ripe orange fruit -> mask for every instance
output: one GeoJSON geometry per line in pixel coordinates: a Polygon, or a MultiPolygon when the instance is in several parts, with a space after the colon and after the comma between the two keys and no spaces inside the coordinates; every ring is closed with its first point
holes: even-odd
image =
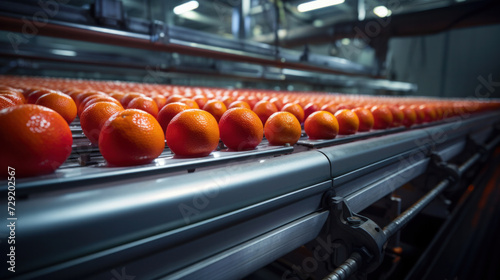
{"type": "Polygon", "coordinates": [[[414,109],[411,108],[403,105],[398,108],[403,112],[404,116],[403,123],[404,126],[409,127],[417,122],[417,116],[414,109]]]}
{"type": "Polygon", "coordinates": [[[167,127],[171,120],[179,113],[185,110],[190,109],[186,104],[179,102],[174,102],[166,105],[159,111],[157,119],[164,132],[166,132],[167,127]]]}
{"type": "Polygon", "coordinates": [[[225,95],[227,96],[223,96],[220,100],[221,101],[227,106],[225,107],[229,107],[230,104],[235,101],[233,97],[229,96],[225,95]]]}
{"type": "Polygon", "coordinates": [[[398,127],[402,125],[404,120],[404,114],[398,107],[394,106],[388,106],[389,110],[390,110],[393,117],[393,121],[391,127],[398,127]]]}
{"type": "Polygon", "coordinates": [[[0,166],[3,170],[7,170],[9,166],[15,168],[16,176],[22,177],[46,174],[50,173],[57,169],[71,154],[72,136],[69,126],[65,120],[57,113],[51,109],[36,105],[30,104],[26,104],[8,108],[0,111],[0,130],[5,137],[0,137],[0,166]]]}
{"type": "Polygon", "coordinates": [[[274,104],[269,101],[258,101],[253,108],[253,111],[258,115],[261,120],[264,125],[270,116],[278,111],[278,110],[274,104]]]}
{"type": "MultiPolygon", "coordinates": [[[[113,98],[119,102],[121,101],[121,100],[125,95],[124,93],[118,92],[113,92],[109,93],[109,96],[113,98]]],[[[121,106],[121,103],[120,104],[121,106]]]]}
{"type": "Polygon", "coordinates": [[[203,108],[205,104],[206,104],[208,100],[207,97],[206,97],[202,95],[197,95],[192,98],[197,104],[198,104],[199,108],[203,108]]]}
{"type": "Polygon", "coordinates": [[[336,117],[339,124],[339,134],[341,135],[345,135],[354,134],[358,131],[359,127],[359,119],[357,116],[357,114],[352,111],[348,109],[344,109],[337,111],[334,116],[336,117]]]}
{"type": "Polygon", "coordinates": [[[362,107],[359,107],[352,110],[357,116],[359,120],[359,126],[358,131],[363,132],[368,131],[372,129],[374,125],[374,118],[370,110],[366,109],[362,107]]]}
{"type": "Polygon", "coordinates": [[[283,104],[282,100],[276,97],[274,97],[269,100],[269,101],[275,105],[278,110],[281,110],[283,106],[283,104]]]}
{"type": "Polygon", "coordinates": [[[281,111],[284,111],[292,113],[298,120],[301,123],[303,123],[304,119],[304,111],[300,105],[296,103],[289,103],[285,105],[284,105],[281,111]]]}
{"type": "Polygon", "coordinates": [[[74,97],[75,105],[76,103],[77,108],[79,108],[81,102],[82,102],[87,98],[91,96],[106,96],[104,93],[96,91],[84,91],[86,92],[81,92],[71,96],[74,97]]]}
{"type": "Polygon", "coordinates": [[[197,102],[192,99],[186,98],[184,98],[179,101],[177,101],[185,104],[191,109],[200,109],[197,103],[197,102]]]}
{"type": "Polygon", "coordinates": [[[264,126],[264,130],[265,136],[271,145],[284,145],[288,143],[293,146],[300,138],[301,134],[301,126],[299,122],[296,117],[292,114],[288,112],[276,112],[270,116],[264,126]]]}
{"type": "Polygon", "coordinates": [[[329,112],[334,115],[335,115],[335,113],[339,110],[337,109],[338,105],[336,104],[329,103],[331,104],[326,104],[321,107],[320,110],[329,112]]]}
{"type": "MultiPolygon", "coordinates": [[[[189,157],[201,157],[209,155],[214,150],[215,150],[219,142],[219,129],[217,121],[213,115],[206,111],[195,109],[189,109],[181,112],[172,119],[166,130],[166,135],[167,145],[175,155],[189,157]]],[[[208,102],[205,106],[209,104],[208,102]]]]}
{"type": "Polygon", "coordinates": [[[114,114],[105,123],[102,128],[99,138],[99,148],[104,158],[109,164],[117,166],[129,166],[149,163],[159,156],[163,151],[165,147],[165,138],[161,127],[155,118],[150,114],[140,110],[134,109],[127,109],[114,114]]]}
{"type": "Polygon", "coordinates": [[[87,136],[91,143],[97,145],[99,140],[99,136],[103,126],[106,121],[114,114],[124,110],[121,106],[116,104],[112,102],[98,102],[87,106],[80,116],[80,121],[83,133],[87,136]]]}
{"type": "Polygon", "coordinates": [[[309,117],[308,116],[315,112],[320,110],[320,108],[317,103],[309,102],[304,108],[304,118],[305,120],[309,117]]]}
{"type": "Polygon", "coordinates": [[[410,108],[414,110],[416,114],[416,123],[419,124],[424,122],[425,120],[425,111],[424,113],[423,109],[416,105],[411,105],[410,108]]]}
{"type": "Polygon", "coordinates": [[[80,106],[78,106],[78,110],[77,112],[79,116],[80,116],[83,111],[90,105],[94,103],[101,102],[111,102],[116,104],[121,107],[122,107],[121,103],[115,99],[109,96],[103,95],[91,95],[80,102],[80,106]]]}
{"type": "Polygon", "coordinates": [[[120,101],[120,102],[123,107],[123,108],[127,108],[129,103],[134,99],[138,97],[145,97],[145,95],[141,93],[133,92],[135,93],[131,93],[125,94],[125,95],[120,101]]]}
{"type": "Polygon", "coordinates": [[[26,102],[24,95],[19,91],[15,90],[0,90],[0,95],[5,97],[9,99],[15,103],[17,105],[25,104],[26,102]]]}
{"type": "Polygon", "coordinates": [[[251,110],[247,108],[232,108],[225,112],[221,118],[219,124],[220,136],[222,141],[229,149],[238,151],[254,149],[262,141],[263,135],[263,125],[259,117],[251,110]]]}
{"type": "Polygon", "coordinates": [[[423,122],[431,122],[437,119],[437,115],[435,110],[433,107],[426,105],[421,105],[420,104],[419,109],[423,111],[424,117],[423,122]]]}
{"type": "Polygon", "coordinates": [[[219,121],[222,116],[227,110],[227,109],[225,105],[222,101],[216,100],[211,100],[207,102],[203,108],[203,110],[208,112],[213,115],[217,122],[219,122],[219,121]]]}
{"type": "Polygon", "coordinates": [[[325,111],[316,111],[311,114],[306,120],[304,124],[304,128],[306,133],[310,139],[331,139],[335,138],[339,131],[339,124],[335,116],[329,112],[325,111]]]}
{"type": "Polygon", "coordinates": [[[75,119],[77,114],[77,110],[76,105],[72,98],[65,94],[59,93],[48,93],[39,97],[35,104],[49,108],[55,111],[61,115],[65,120],[69,124],[75,119]]]}
{"type": "Polygon", "coordinates": [[[157,95],[151,98],[156,102],[159,111],[160,110],[167,104],[167,98],[161,95],[157,95]]]}
{"type": "Polygon", "coordinates": [[[393,122],[393,117],[390,109],[386,106],[374,106],[370,109],[374,117],[374,129],[385,129],[391,126],[393,122]]]}
{"type": "Polygon", "coordinates": [[[11,100],[5,96],[0,95],[0,110],[4,109],[5,108],[16,106],[16,104],[11,100]]]}
{"type": "Polygon", "coordinates": [[[57,93],[57,91],[46,89],[40,89],[38,90],[33,91],[28,95],[27,99],[27,103],[30,104],[35,104],[38,98],[43,95],[49,93],[57,93]]]}
{"type": "Polygon", "coordinates": [[[153,99],[149,97],[141,96],[142,97],[137,97],[131,100],[128,104],[127,109],[136,109],[144,111],[150,114],[155,118],[157,117],[158,113],[158,107],[156,103],[153,99]]]}
{"type": "Polygon", "coordinates": [[[167,98],[167,104],[175,102],[179,102],[181,99],[185,98],[184,96],[176,94],[172,95],[167,98]]]}
{"type": "Polygon", "coordinates": [[[250,106],[246,101],[238,100],[233,102],[229,105],[228,109],[237,108],[237,107],[246,108],[251,110],[250,106]]]}

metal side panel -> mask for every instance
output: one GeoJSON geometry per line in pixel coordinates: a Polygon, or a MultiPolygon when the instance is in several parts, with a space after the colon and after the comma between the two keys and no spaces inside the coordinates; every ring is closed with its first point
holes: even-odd
{"type": "MultiPolygon", "coordinates": [[[[319,150],[327,156],[331,163],[331,174],[332,178],[352,171],[380,161],[414,149],[427,142],[428,134],[419,130],[415,130],[383,136],[377,138],[373,138],[357,142],[349,143],[333,147],[323,148],[319,150]]],[[[394,158],[395,162],[398,159],[394,158]]],[[[390,162],[385,163],[389,164],[390,162]]]]}
{"type": "Polygon", "coordinates": [[[321,229],[325,223],[329,212],[322,212],[309,215],[256,238],[236,247],[173,274],[165,276],[160,279],[236,279],[248,274],[296,248],[308,242],[317,237],[321,229]]]}
{"type": "Polygon", "coordinates": [[[19,256],[20,269],[27,271],[75,258],[150,236],[189,225],[316,184],[329,180],[330,166],[324,155],[315,151],[264,159],[250,163],[228,165],[224,167],[162,178],[154,177],[144,177],[139,180],[123,180],[115,184],[95,184],[76,191],[48,193],[18,201],[16,209],[22,220],[18,221],[20,229],[16,237],[20,244],[17,249],[19,256]]]}
{"type": "Polygon", "coordinates": [[[472,132],[485,129],[492,128],[494,124],[500,122],[500,112],[487,112],[489,113],[478,114],[473,116],[467,115],[458,118],[458,116],[443,120],[443,124],[438,126],[422,129],[429,134],[429,137],[436,145],[456,138],[463,137],[472,132]]]}

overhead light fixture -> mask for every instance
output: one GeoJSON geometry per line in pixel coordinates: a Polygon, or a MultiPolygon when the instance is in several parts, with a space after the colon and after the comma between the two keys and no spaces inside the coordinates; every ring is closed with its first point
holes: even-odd
{"type": "Polygon", "coordinates": [[[388,7],[382,6],[378,6],[374,8],[373,11],[374,14],[381,18],[389,16],[392,14],[392,11],[387,8],[388,7]]]}
{"type": "Polygon", "coordinates": [[[199,5],[198,1],[190,1],[185,3],[184,3],[175,7],[174,6],[173,12],[177,15],[179,15],[196,9],[200,6],[199,5]]]}
{"type": "Polygon", "coordinates": [[[306,2],[301,4],[297,6],[297,10],[300,12],[306,12],[318,9],[327,7],[344,3],[345,0],[316,0],[314,1],[306,2]]]}

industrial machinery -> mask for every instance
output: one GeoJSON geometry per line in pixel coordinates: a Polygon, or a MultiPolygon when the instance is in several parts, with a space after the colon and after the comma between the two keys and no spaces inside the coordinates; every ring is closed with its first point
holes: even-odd
{"type": "MultiPolygon", "coordinates": [[[[360,133],[328,140],[311,140],[305,135],[293,146],[270,146],[265,139],[255,150],[240,152],[229,151],[222,145],[209,156],[201,158],[176,158],[168,148],[152,164],[130,167],[108,167],[98,150],[84,137],[78,119],[70,125],[73,136],[72,155],[54,174],[17,179],[16,186],[15,274],[2,266],[1,279],[494,279],[499,276],[497,250],[500,219],[500,112],[496,110],[470,114],[466,113],[434,122],[360,133]]],[[[281,38],[275,25],[274,36],[261,36],[260,43],[247,38],[246,23],[251,14],[258,12],[254,1],[214,1],[221,18],[233,17],[233,39],[176,25],[174,17],[157,18],[158,11],[172,10],[169,1],[147,1],[149,19],[130,16],[132,4],[139,5],[141,1],[13,1],[0,2],[1,58],[2,74],[25,75],[221,87],[364,93],[375,95],[402,95],[415,93],[418,85],[389,79],[382,62],[370,67],[347,59],[291,48],[303,35],[281,38]]],[[[464,5],[476,7],[479,15],[494,13],[499,7],[491,1],[467,1],[464,5]]],[[[3,258],[9,261],[8,230],[4,226],[0,233],[3,258]]],[[[263,10],[275,11],[279,19],[280,4],[287,10],[287,1],[272,1],[261,5],[263,10]]],[[[460,15],[461,8],[438,6],[429,12],[441,9],[451,16],[460,15]]],[[[470,25],[499,21],[486,17],[482,22],[471,16],[463,19],[470,25]]],[[[321,41],[325,27],[310,37],[321,41]]],[[[2,198],[10,191],[2,178],[2,198]]],[[[404,23],[395,32],[406,33],[404,23]]],[[[393,16],[399,22],[404,22],[402,14],[393,16]]],[[[371,18],[363,19],[358,24],[367,25],[371,18]]],[[[214,20],[197,14],[206,23],[214,20]]],[[[386,55],[377,54],[377,61],[386,55]]]]}

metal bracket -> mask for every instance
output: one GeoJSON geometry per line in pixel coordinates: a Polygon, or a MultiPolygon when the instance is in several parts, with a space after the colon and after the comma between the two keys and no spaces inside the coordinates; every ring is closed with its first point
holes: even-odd
{"type": "Polygon", "coordinates": [[[334,197],[330,199],[331,218],[330,218],[328,235],[330,235],[334,243],[342,244],[343,248],[342,257],[334,253],[332,261],[335,266],[343,262],[354,252],[358,253],[363,261],[358,271],[365,273],[371,272],[379,266],[383,257],[383,251],[387,238],[382,229],[373,221],[363,216],[351,212],[348,206],[342,197],[334,197]]]}
{"type": "Polygon", "coordinates": [[[429,164],[429,167],[430,171],[436,172],[440,174],[444,174],[445,178],[446,178],[450,181],[450,185],[453,185],[459,181],[461,176],[460,173],[459,169],[456,165],[448,163],[442,159],[440,155],[436,153],[431,153],[430,156],[431,160],[429,164]]]}
{"type": "Polygon", "coordinates": [[[150,31],[151,41],[153,43],[157,43],[168,44],[169,42],[168,29],[168,25],[161,21],[155,20],[151,23],[150,31]]]}
{"type": "Polygon", "coordinates": [[[118,0],[96,0],[94,8],[94,16],[99,23],[103,25],[115,27],[120,27],[123,25],[125,16],[122,1],[118,0]]]}

